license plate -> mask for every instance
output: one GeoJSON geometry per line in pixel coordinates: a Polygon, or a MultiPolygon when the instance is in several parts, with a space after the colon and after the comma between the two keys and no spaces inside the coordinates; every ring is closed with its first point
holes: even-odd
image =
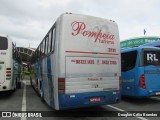
{"type": "Polygon", "coordinates": [[[90,102],[100,102],[101,101],[100,97],[96,97],[94,98],[90,98],[90,102]]]}
{"type": "Polygon", "coordinates": [[[160,95],[160,92],[156,92],[156,95],[160,95]]]}

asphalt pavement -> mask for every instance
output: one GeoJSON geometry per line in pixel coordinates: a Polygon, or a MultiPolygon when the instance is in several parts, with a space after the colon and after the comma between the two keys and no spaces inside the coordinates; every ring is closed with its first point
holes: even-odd
{"type": "Polygon", "coordinates": [[[24,80],[21,89],[18,89],[14,92],[0,92],[0,116],[5,115],[4,111],[5,112],[11,112],[11,117],[4,117],[0,117],[0,120],[45,120],[73,120],[104,120],[155,120],[159,120],[159,117],[155,117],[156,115],[160,115],[160,98],[159,96],[148,98],[139,99],[135,98],[123,97],[120,103],[117,104],[100,106],[96,107],[82,108],[71,110],[59,111],[55,111],[50,108],[46,103],[42,101],[36,92],[32,87],[29,80],[24,80]],[[27,118],[26,116],[27,113],[27,118]]]}

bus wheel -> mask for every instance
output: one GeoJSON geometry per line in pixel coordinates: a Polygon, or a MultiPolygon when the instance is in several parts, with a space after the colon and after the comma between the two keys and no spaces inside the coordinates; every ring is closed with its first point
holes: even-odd
{"type": "Polygon", "coordinates": [[[44,100],[42,88],[40,90],[40,97],[42,102],[44,102],[44,100]]]}

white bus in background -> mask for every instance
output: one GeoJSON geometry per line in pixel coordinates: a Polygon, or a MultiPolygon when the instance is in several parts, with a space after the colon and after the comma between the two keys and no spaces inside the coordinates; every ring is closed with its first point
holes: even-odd
{"type": "Polygon", "coordinates": [[[118,29],[117,24],[113,21],[95,17],[76,14],[62,14],[48,32],[37,48],[35,52],[32,57],[32,67],[33,73],[31,76],[31,83],[38,91],[41,96],[41,98],[45,100],[53,109],[58,110],[75,108],[91,106],[96,106],[101,105],[118,103],[121,97],[120,90],[121,63],[120,60],[120,45],[118,29]]]}
{"type": "Polygon", "coordinates": [[[21,58],[13,43],[12,44],[12,40],[8,37],[6,37],[0,36],[0,91],[7,91],[11,90],[15,91],[17,87],[20,87],[20,80],[21,64],[21,58]]]}

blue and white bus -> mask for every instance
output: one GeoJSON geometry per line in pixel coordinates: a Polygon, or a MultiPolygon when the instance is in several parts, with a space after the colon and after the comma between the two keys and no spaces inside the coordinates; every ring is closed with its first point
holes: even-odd
{"type": "Polygon", "coordinates": [[[15,91],[17,87],[20,87],[21,83],[20,79],[21,67],[21,59],[20,55],[16,49],[16,48],[12,41],[8,36],[6,37],[0,36],[0,91],[8,91],[10,90],[15,91]]]}
{"type": "Polygon", "coordinates": [[[51,108],[58,110],[76,108],[90,106],[119,103],[121,97],[120,90],[121,63],[120,60],[120,46],[118,29],[117,24],[113,21],[95,17],[75,14],[62,14],[48,32],[42,41],[37,48],[35,52],[32,57],[32,69],[33,73],[31,76],[31,83],[38,91],[42,99],[44,99],[51,108]]]}
{"type": "Polygon", "coordinates": [[[142,46],[138,47],[125,49],[121,51],[121,59],[122,83],[122,95],[130,96],[135,97],[145,97],[156,96],[160,95],[160,79],[159,81],[160,75],[160,49],[155,47],[145,46],[142,46]]]}

